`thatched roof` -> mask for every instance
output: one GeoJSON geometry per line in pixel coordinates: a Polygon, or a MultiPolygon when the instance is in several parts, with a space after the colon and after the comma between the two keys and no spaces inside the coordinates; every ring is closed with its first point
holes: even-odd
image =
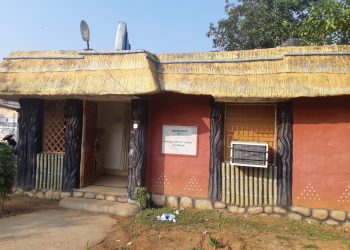
{"type": "Polygon", "coordinates": [[[57,96],[87,96],[134,95],[154,93],[158,91],[157,77],[153,62],[147,59],[147,51],[138,51],[131,53],[121,53],[65,51],[41,51],[39,52],[12,52],[0,65],[0,96],[57,96]]]}
{"type": "Polygon", "coordinates": [[[241,51],[181,54],[157,54],[158,59],[162,62],[157,72],[162,90],[191,94],[210,94],[217,98],[290,98],[302,96],[322,96],[350,94],[350,46],[325,46],[321,47],[287,47],[241,51]]]}
{"type": "Polygon", "coordinates": [[[350,95],[350,46],[320,46],[318,47],[287,47],[241,51],[173,54],[154,54],[144,51],[101,52],[57,51],[25,52],[14,52],[0,64],[0,96],[92,96],[137,95],[148,94],[166,91],[186,94],[205,95],[211,95],[217,98],[279,99],[306,96],[323,96],[350,95]]]}

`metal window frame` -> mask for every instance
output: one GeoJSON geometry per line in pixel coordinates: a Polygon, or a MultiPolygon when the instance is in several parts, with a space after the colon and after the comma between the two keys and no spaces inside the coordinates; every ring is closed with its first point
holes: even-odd
{"type": "Polygon", "coordinates": [[[230,152],[230,165],[232,165],[248,167],[267,168],[268,166],[268,147],[269,147],[267,143],[256,142],[238,141],[231,141],[230,152]],[[233,161],[234,157],[233,152],[233,145],[249,145],[264,146],[265,148],[265,161],[264,159],[265,164],[264,165],[252,164],[236,163],[233,161]]]}

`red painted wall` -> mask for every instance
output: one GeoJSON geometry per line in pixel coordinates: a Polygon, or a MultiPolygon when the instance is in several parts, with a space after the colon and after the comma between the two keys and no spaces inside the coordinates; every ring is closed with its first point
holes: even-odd
{"type": "Polygon", "coordinates": [[[293,112],[294,119],[293,132],[293,205],[298,205],[317,208],[350,209],[350,97],[330,97],[328,98],[307,98],[297,100],[292,104],[294,105],[293,112]]]}
{"type": "Polygon", "coordinates": [[[150,192],[177,195],[184,195],[194,197],[207,197],[209,177],[210,135],[210,102],[211,98],[207,96],[196,96],[173,94],[161,94],[149,98],[149,120],[148,155],[146,172],[147,186],[150,192]],[[197,144],[197,156],[192,156],[178,155],[162,154],[162,125],[172,125],[197,126],[198,139],[197,144]]]}

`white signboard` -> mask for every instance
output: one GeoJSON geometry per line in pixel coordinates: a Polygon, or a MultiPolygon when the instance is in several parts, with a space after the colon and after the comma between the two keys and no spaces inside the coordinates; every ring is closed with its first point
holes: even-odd
{"type": "Polygon", "coordinates": [[[197,126],[183,126],[167,125],[163,125],[162,144],[162,153],[168,154],[191,155],[197,155],[197,126]]]}
{"type": "MultiPolygon", "coordinates": [[[[17,118],[11,117],[1,117],[1,114],[0,117],[0,140],[2,140],[2,138],[9,134],[16,134],[17,130],[17,118]]],[[[14,138],[16,138],[15,136],[14,138]]]]}

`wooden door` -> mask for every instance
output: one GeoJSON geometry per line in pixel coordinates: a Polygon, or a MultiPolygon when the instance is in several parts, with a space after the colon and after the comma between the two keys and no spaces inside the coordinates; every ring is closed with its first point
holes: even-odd
{"type": "Polygon", "coordinates": [[[96,139],[97,117],[97,103],[89,101],[85,101],[84,106],[84,117],[83,140],[83,150],[82,169],[81,188],[93,184],[96,178],[96,139]]]}

